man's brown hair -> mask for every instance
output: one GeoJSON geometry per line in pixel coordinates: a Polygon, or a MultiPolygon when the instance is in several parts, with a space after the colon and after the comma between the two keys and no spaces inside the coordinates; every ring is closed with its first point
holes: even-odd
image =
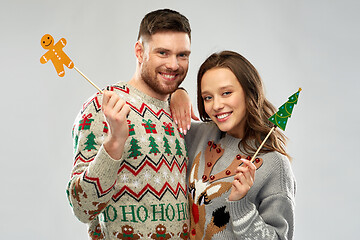
{"type": "Polygon", "coordinates": [[[189,22],[187,18],[178,12],[170,9],[159,9],[161,10],[156,10],[149,13],[145,15],[140,24],[138,36],[138,40],[142,39],[146,41],[154,34],[160,32],[170,31],[179,32],[183,32],[188,34],[190,41],[191,39],[191,30],[189,22]]]}

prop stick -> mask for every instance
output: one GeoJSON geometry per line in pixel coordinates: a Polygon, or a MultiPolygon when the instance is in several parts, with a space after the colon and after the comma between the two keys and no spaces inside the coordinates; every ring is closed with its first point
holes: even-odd
{"type": "Polygon", "coordinates": [[[251,162],[255,162],[254,161],[257,155],[265,143],[268,138],[275,129],[276,128],[276,124],[275,126],[273,126],[263,141],[253,156],[251,160],[251,162]]]}
{"type": "Polygon", "coordinates": [[[303,89],[299,88],[299,90],[291,96],[289,97],[287,102],[281,106],[275,114],[269,118],[269,121],[273,123],[274,125],[269,132],[251,159],[251,162],[255,162],[254,161],[257,155],[265,143],[268,138],[275,129],[277,127],[282,128],[280,129],[285,130],[288,118],[290,118],[295,104],[297,104],[300,91],[303,89]]]}
{"type": "Polygon", "coordinates": [[[40,59],[40,63],[44,64],[51,60],[57,72],[58,76],[62,77],[65,75],[64,64],[67,68],[71,69],[73,68],[79,73],[92,85],[101,93],[103,93],[103,91],[97,86],[88,78],[77,68],[75,67],[73,62],[72,61],[63,50],[67,43],[66,39],[62,38],[56,43],[55,42],[53,37],[49,34],[45,34],[41,39],[41,45],[44,49],[48,50],[40,59]]]}
{"type": "Polygon", "coordinates": [[[103,91],[95,84],[88,78],[77,68],[74,66],[74,69],[80,74],[92,85],[101,93],[103,93],[103,91]]]}

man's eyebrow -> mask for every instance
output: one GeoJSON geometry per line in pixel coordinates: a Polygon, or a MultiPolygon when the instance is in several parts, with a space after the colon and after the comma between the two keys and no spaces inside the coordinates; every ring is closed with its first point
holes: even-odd
{"type": "Polygon", "coordinates": [[[169,52],[170,50],[165,48],[159,47],[157,48],[155,48],[154,51],[160,51],[169,52]]]}
{"type": "MultiPolygon", "coordinates": [[[[154,51],[159,52],[170,52],[172,51],[166,48],[158,47],[159,48],[154,48],[154,51]]],[[[179,51],[179,54],[183,54],[190,55],[191,51],[189,50],[185,50],[183,51],[179,51]]]]}
{"type": "Polygon", "coordinates": [[[187,50],[179,52],[183,54],[190,55],[191,53],[191,51],[187,50]]]}

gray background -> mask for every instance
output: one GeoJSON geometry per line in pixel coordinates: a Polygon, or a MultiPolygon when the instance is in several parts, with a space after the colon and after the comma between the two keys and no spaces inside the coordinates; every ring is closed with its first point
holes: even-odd
{"type": "Polygon", "coordinates": [[[277,107],[283,104],[289,96],[302,87],[299,101],[287,126],[285,133],[290,139],[288,150],[293,157],[293,169],[297,177],[298,189],[296,199],[296,226],[295,239],[358,239],[359,221],[359,181],[356,175],[359,169],[359,159],[357,152],[359,141],[359,108],[357,104],[359,87],[360,2],[356,0],[313,0],[291,1],[280,0],[186,1],[154,0],[150,1],[44,0],[0,0],[0,62],[2,111],[1,116],[1,168],[0,173],[2,213],[0,223],[0,239],[34,239],[38,240],[77,239],[87,239],[86,227],[75,218],[67,201],[65,190],[73,163],[71,133],[73,121],[83,102],[96,91],[74,70],[66,69],[65,78],[58,78],[51,62],[41,65],[39,59],[46,52],[40,45],[40,38],[48,32],[58,41],[63,36],[68,42],[64,50],[81,70],[100,87],[119,81],[129,81],[135,70],[134,46],[140,21],[148,11],[166,7],[178,10],[189,18],[193,29],[192,52],[188,76],[183,85],[189,92],[195,104],[195,83],[197,68],[211,52],[227,49],[238,51],[250,60],[259,71],[265,83],[267,97],[277,107]]]}

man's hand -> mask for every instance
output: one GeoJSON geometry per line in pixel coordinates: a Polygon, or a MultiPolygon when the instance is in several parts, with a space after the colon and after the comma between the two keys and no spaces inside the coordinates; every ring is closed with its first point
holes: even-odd
{"type": "Polygon", "coordinates": [[[102,110],[109,125],[110,130],[107,138],[104,142],[104,147],[106,151],[113,159],[117,160],[121,159],[124,148],[125,142],[129,134],[129,130],[127,122],[127,116],[130,112],[130,108],[115,92],[109,91],[104,91],[103,94],[102,110]]]}
{"type": "Polygon", "coordinates": [[[171,94],[170,104],[170,108],[172,116],[175,122],[178,126],[181,132],[185,134],[185,136],[187,132],[190,128],[191,124],[191,119],[198,121],[199,121],[199,119],[194,113],[192,105],[189,97],[186,91],[180,88],[175,91],[175,92],[171,94]]]}

